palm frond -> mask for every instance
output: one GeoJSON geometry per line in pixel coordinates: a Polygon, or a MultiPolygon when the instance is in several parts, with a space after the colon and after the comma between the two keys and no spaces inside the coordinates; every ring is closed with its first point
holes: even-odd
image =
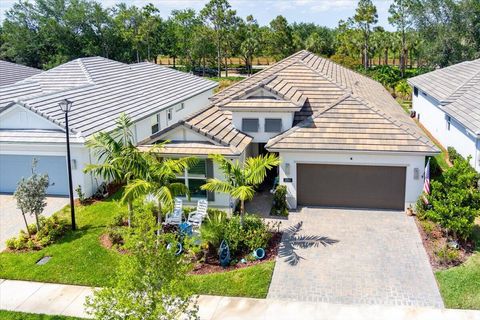
{"type": "Polygon", "coordinates": [[[230,193],[232,197],[237,199],[244,200],[249,200],[253,199],[255,192],[255,191],[253,186],[242,185],[244,186],[238,186],[233,189],[230,193]]]}
{"type": "Polygon", "coordinates": [[[107,181],[112,180],[116,182],[122,182],[124,181],[122,171],[116,166],[109,163],[103,163],[99,164],[89,164],[83,169],[84,173],[90,173],[96,176],[98,176],[102,178],[107,181]]]}
{"type": "Polygon", "coordinates": [[[231,194],[231,193],[233,189],[232,185],[224,181],[217,179],[211,178],[213,179],[208,179],[206,183],[200,187],[202,188],[200,189],[212,192],[218,192],[222,193],[231,194]]]}
{"type": "Polygon", "coordinates": [[[269,154],[261,156],[263,155],[255,157],[251,157],[246,160],[245,165],[245,174],[247,182],[251,184],[258,184],[262,183],[266,176],[268,170],[280,164],[279,158],[274,154],[269,154]]]}
{"type": "Polygon", "coordinates": [[[142,197],[147,195],[151,193],[154,193],[159,186],[157,184],[147,181],[140,179],[136,179],[128,182],[124,189],[123,195],[121,201],[124,203],[128,201],[133,199],[142,197]]]}

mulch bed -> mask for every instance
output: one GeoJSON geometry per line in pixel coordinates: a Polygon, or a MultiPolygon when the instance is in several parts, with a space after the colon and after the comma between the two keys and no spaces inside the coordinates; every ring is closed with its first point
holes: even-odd
{"type": "Polygon", "coordinates": [[[426,232],[423,227],[419,219],[415,215],[414,219],[418,229],[425,249],[428,255],[431,266],[434,271],[442,270],[450,268],[461,264],[467,260],[469,256],[473,253],[475,247],[473,241],[462,242],[462,241],[459,242],[458,259],[449,263],[442,262],[436,255],[436,251],[444,247],[447,243],[447,238],[443,231],[437,226],[430,232],[426,232]]]}
{"type": "Polygon", "coordinates": [[[224,272],[231,271],[244,268],[274,260],[277,255],[282,236],[282,232],[275,232],[269,242],[268,246],[265,250],[265,258],[261,260],[248,261],[245,263],[240,262],[234,265],[226,267],[225,268],[221,266],[218,257],[219,256],[209,255],[204,263],[196,265],[191,273],[196,275],[205,274],[224,272]]]}

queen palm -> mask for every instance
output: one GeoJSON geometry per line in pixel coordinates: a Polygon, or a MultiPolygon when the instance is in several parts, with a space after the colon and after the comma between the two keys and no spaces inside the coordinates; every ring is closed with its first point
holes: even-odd
{"type": "Polygon", "coordinates": [[[243,224],[243,218],[245,211],[245,201],[253,199],[255,192],[255,187],[262,183],[267,175],[267,171],[280,164],[280,159],[274,154],[267,154],[248,158],[245,163],[241,163],[237,160],[230,160],[221,155],[211,155],[210,158],[217,164],[225,176],[224,180],[214,178],[208,179],[206,183],[201,188],[206,191],[225,193],[231,196],[232,198],[240,201],[240,211],[243,224]]]}
{"type": "MultiPolygon", "coordinates": [[[[125,184],[138,176],[142,176],[146,167],[144,158],[135,146],[133,139],[133,135],[131,131],[132,123],[130,119],[126,114],[122,113],[116,121],[116,125],[117,129],[112,132],[99,132],[86,142],[87,147],[91,149],[99,162],[98,164],[90,164],[85,167],[84,172],[93,174],[102,178],[106,181],[122,184],[125,184]]],[[[132,199],[128,199],[129,221],[129,226],[132,212],[132,199]]]]}
{"type": "Polygon", "coordinates": [[[162,222],[162,213],[173,210],[175,196],[184,195],[189,196],[189,191],[185,184],[176,181],[178,175],[183,175],[184,171],[196,163],[197,159],[193,157],[188,157],[177,159],[162,158],[158,156],[164,144],[162,144],[142,154],[143,161],[146,165],[146,170],[142,170],[142,175],[135,178],[129,181],[126,186],[123,194],[122,201],[127,202],[131,199],[152,196],[155,198],[157,205],[157,222],[159,230],[162,222]]]}

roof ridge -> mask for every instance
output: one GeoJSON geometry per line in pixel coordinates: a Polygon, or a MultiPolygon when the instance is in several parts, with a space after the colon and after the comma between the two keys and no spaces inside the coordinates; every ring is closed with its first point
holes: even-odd
{"type": "MultiPolygon", "coordinates": [[[[462,85],[457,88],[446,100],[447,103],[450,103],[454,101],[460,97],[473,86],[480,82],[480,68],[479,71],[475,74],[462,85]]],[[[474,60],[472,61],[468,61],[471,62],[476,61],[474,60]]]]}
{"type": "Polygon", "coordinates": [[[351,95],[352,98],[358,101],[377,114],[381,116],[392,124],[403,130],[405,132],[417,140],[428,146],[432,147],[432,145],[427,143],[429,140],[425,141],[425,138],[421,136],[416,134],[416,132],[413,132],[401,122],[400,122],[393,117],[389,114],[383,111],[372,105],[367,101],[358,96],[354,95],[351,95]]]}
{"type": "Polygon", "coordinates": [[[77,60],[79,65],[81,69],[84,73],[89,83],[90,81],[92,84],[96,84],[96,83],[93,79],[87,66],[84,64],[83,59],[84,58],[79,58],[75,60],[77,60]]]}
{"type": "Polygon", "coordinates": [[[333,102],[328,106],[324,109],[318,111],[314,113],[305,119],[296,124],[296,125],[292,127],[288,130],[270,139],[267,143],[266,147],[270,147],[274,145],[281,139],[289,135],[299,129],[303,127],[307,124],[313,122],[313,120],[328,110],[329,110],[350,96],[349,94],[345,94],[333,102]]]}
{"type": "MultiPolygon", "coordinates": [[[[213,101],[216,97],[216,96],[220,95],[226,91],[233,89],[250,80],[256,78],[262,79],[254,83],[256,86],[260,82],[266,79],[273,74],[268,74],[263,78],[259,77],[264,75],[273,69],[279,67],[283,63],[288,62],[287,65],[283,66],[277,70],[275,70],[275,73],[280,71],[291,65],[296,62],[300,55],[305,54],[306,50],[302,50],[298,52],[279,61],[255,74],[240,81],[234,84],[229,88],[228,88],[223,91],[219,92],[210,98],[213,101]],[[291,59],[292,61],[287,61],[291,59]]],[[[241,91],[246,89],[238,89],[236,92],[229,94],[230,100],[232,96],[237,94],[241,91]]],[[[226,99],[227,98],[220,98],[219,101],[226,99]]]]}

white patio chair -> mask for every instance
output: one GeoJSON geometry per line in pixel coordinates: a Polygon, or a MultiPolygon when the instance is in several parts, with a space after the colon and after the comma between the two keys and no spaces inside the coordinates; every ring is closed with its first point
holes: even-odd
{"type": "Polygon", "coordinates": [[[207,200],[203,199],[202,200],[198,200],[197,205],[197,209],[194,211],[190,212],[188,217],[187,222],[191,224],[195,227],[200,227],[204,218],[207,216],[208,202],[207,200]]]}
{"type": "Polygon", "coordinates": [[[183,217],[183,203],[182,199],[176,198],[175,199],[173,212],[169,213],[167,213],[165,220],[165,224],[167,224],[178,225],[182,223],[183,217]]]}

